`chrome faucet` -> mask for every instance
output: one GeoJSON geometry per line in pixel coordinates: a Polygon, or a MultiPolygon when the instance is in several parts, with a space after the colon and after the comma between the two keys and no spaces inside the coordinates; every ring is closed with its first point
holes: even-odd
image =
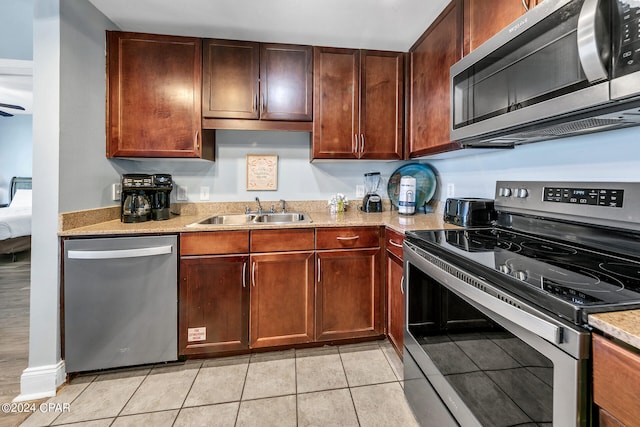
{"type": "Polygon", "coordinates": [[[263,210],[260,202],[259,197],[256,196],[255,199],[258,205],[258,210],[257,212],[259,215],[262,214],[263,210]]]}
{"type": "Polygon", "coordinates": [[[286,211],[286,203],[284,199],[280,199],[281,206],[282,210],[282,213],[285,213],[286,211]]]}

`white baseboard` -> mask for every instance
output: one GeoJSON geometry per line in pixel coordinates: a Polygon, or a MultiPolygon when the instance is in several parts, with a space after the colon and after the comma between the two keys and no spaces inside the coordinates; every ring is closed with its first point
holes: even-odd
{"type": "Polygon", "coordinates": [[[21,393],[12,401],[17,402],[36,400],[55,396],[57,388],[65,382],[66,378],[66,374],[64,361],[60,360],[57,364],[26,368],[21,375],[21,393]]]}

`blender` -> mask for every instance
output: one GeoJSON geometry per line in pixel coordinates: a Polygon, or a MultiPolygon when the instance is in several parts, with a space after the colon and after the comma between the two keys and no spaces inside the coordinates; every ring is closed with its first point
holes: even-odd
{"type": "Polygon", "coordinates": [[[361,209],[365,212],[382,212],[382,201],[380,196],[376,192],[378,188],[381,178],[380,172],[370,172],[364,174],[365,195],[363,201],[361,209]]]}

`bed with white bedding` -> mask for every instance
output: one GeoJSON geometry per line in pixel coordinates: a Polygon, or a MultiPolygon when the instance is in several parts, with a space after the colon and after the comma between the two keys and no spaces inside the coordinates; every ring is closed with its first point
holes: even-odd
{"type": "Polygon", "coordinates": [[[12,181],[12,186],[11,190],[12,198],[8,207],[0,208],[0,254],[11,254],[15,257],[16,253],[29,249],[31,245],[31,225],[32,209],[31,182],[31,178],[14,178],[12,181]]]}

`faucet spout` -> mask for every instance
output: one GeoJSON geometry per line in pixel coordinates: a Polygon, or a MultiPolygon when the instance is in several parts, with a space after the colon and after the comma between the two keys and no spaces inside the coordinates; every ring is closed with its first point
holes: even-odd
{"type": "Polygon", "coordinates": [[[259,197],[256,196],[255,199],[256,203],[257,201],[258,207],[258,214],[262,214],[263,210],[260,202],[259,197]]]}
{"type": "Polygon", "coordinates": [[[286,211],[286,203],[284,199],[280,199],[281,206],[282,212],[283,213],[287,212],[286,211]]]}

